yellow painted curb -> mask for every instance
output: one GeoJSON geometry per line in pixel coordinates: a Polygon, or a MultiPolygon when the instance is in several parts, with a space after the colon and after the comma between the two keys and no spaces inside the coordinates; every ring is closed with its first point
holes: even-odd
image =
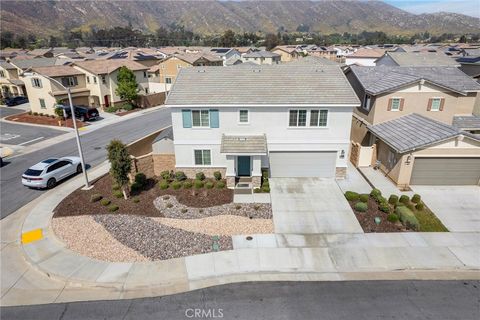
{"type": "Polygon", "coordinates": [[[82,127],[77,130],[82,131],[88,130],[88,127],[82,127]]]}
{"type": "Polygon", "coordinates": [[[21,240],[22,244],[27,244],[32,242],[37,241],[43,238],[43,234],[42,229],[36,229],[22,234],[21,240]]]}

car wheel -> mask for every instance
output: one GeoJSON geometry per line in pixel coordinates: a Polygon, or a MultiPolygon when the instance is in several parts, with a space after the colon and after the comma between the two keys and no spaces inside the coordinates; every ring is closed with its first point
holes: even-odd
{"type": "Polygon", "coordinates": [[[81,164],[77,165],[76,172],[77,174],[82,172],[82,170],[83,172],[82,167],[81,164]]]}
{"type": "Polygon", "coordinates": [[[56,183],[56,180],[53,178],[52,178],[48,180],[47,183],[47,189],[51,189],[51,188],[55,187],[56,183]]]}

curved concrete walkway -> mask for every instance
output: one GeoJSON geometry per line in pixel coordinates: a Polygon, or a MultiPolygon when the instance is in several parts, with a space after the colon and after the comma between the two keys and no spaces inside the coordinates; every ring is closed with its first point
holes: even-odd
{"type": "MultiPolygon", "coordinates": [[[[63,198],[82,185],[81,177],[67,182],[42,196],[2,221],[2,271],[2,305],[15,305],[90,300],[102,300],[156,296],[177,293],[220,284],[247,281],[291,280],[296,281],[326,280],[417,279],[480,279],[479,233],[461,233],[335,234],[279,234],[253,235],[253,240],[247,240],[245,236],[234,236],[234,250],[192,256],[164,261],[129,263],[112,263],[91,259],[72,252],[56,239],[50,227],[53,210],[63,198]],[[42,239],[26,243],[20,241],[22,236],[37,232],[42,231],[42,239]]],[[[93,180],[109,170],[105,163],[88,173],[93,180]]]]}

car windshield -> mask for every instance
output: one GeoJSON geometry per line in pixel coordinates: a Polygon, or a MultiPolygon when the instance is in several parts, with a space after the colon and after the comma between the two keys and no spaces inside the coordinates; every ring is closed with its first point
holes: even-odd
{"type": "Polygon", "coordinates": [[[24,174],[28,176],[39,176],[42,172],[44,170],[39,170],[30,169],[26,170],[24,174]]]}
{"type": "Polygon", "coordinates": [[[54,158],[50,158],[50,159],[43,160],[42,163],[48,163],[46,164],[54,162],[58,159],[54,158]]]}

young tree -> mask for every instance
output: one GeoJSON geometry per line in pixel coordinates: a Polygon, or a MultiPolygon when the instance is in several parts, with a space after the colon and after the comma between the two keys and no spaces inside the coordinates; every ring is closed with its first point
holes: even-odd
{"type": "Polygon", "coordinates": [[[226,30],[221,38],[221,45],[224,47],[233,47],[236,43],[235,34],[232,30],[228,29],[230,30],[226,30]]]}
{"type": "Polygon", "coordinates": [[[267,50],[270,50],[277,46],[279,44],[279,40],[277,35],[269,33],[265,37],[265,45],[267,50]]]}
{"type": "Polygon", "coordinates": [[[108,156],[111,166],[110,173],[113,178],[118,185],[120,185],[125,199],[128,199],[128,192],[129,175],[131,171],[131,159],[127,149],[127,146],[119,140],[113,139],[107,147],[108,156]]]}
{"type": "Polygon", "coordinates": [[[131,70],[124,66],[122,66],[118,72],[117,79],[118,85],[116,90],[116,94],[123,100],[127,100],[134,104],[136,99],[138,95],[138,84],[135,75],[131,70]]]}

